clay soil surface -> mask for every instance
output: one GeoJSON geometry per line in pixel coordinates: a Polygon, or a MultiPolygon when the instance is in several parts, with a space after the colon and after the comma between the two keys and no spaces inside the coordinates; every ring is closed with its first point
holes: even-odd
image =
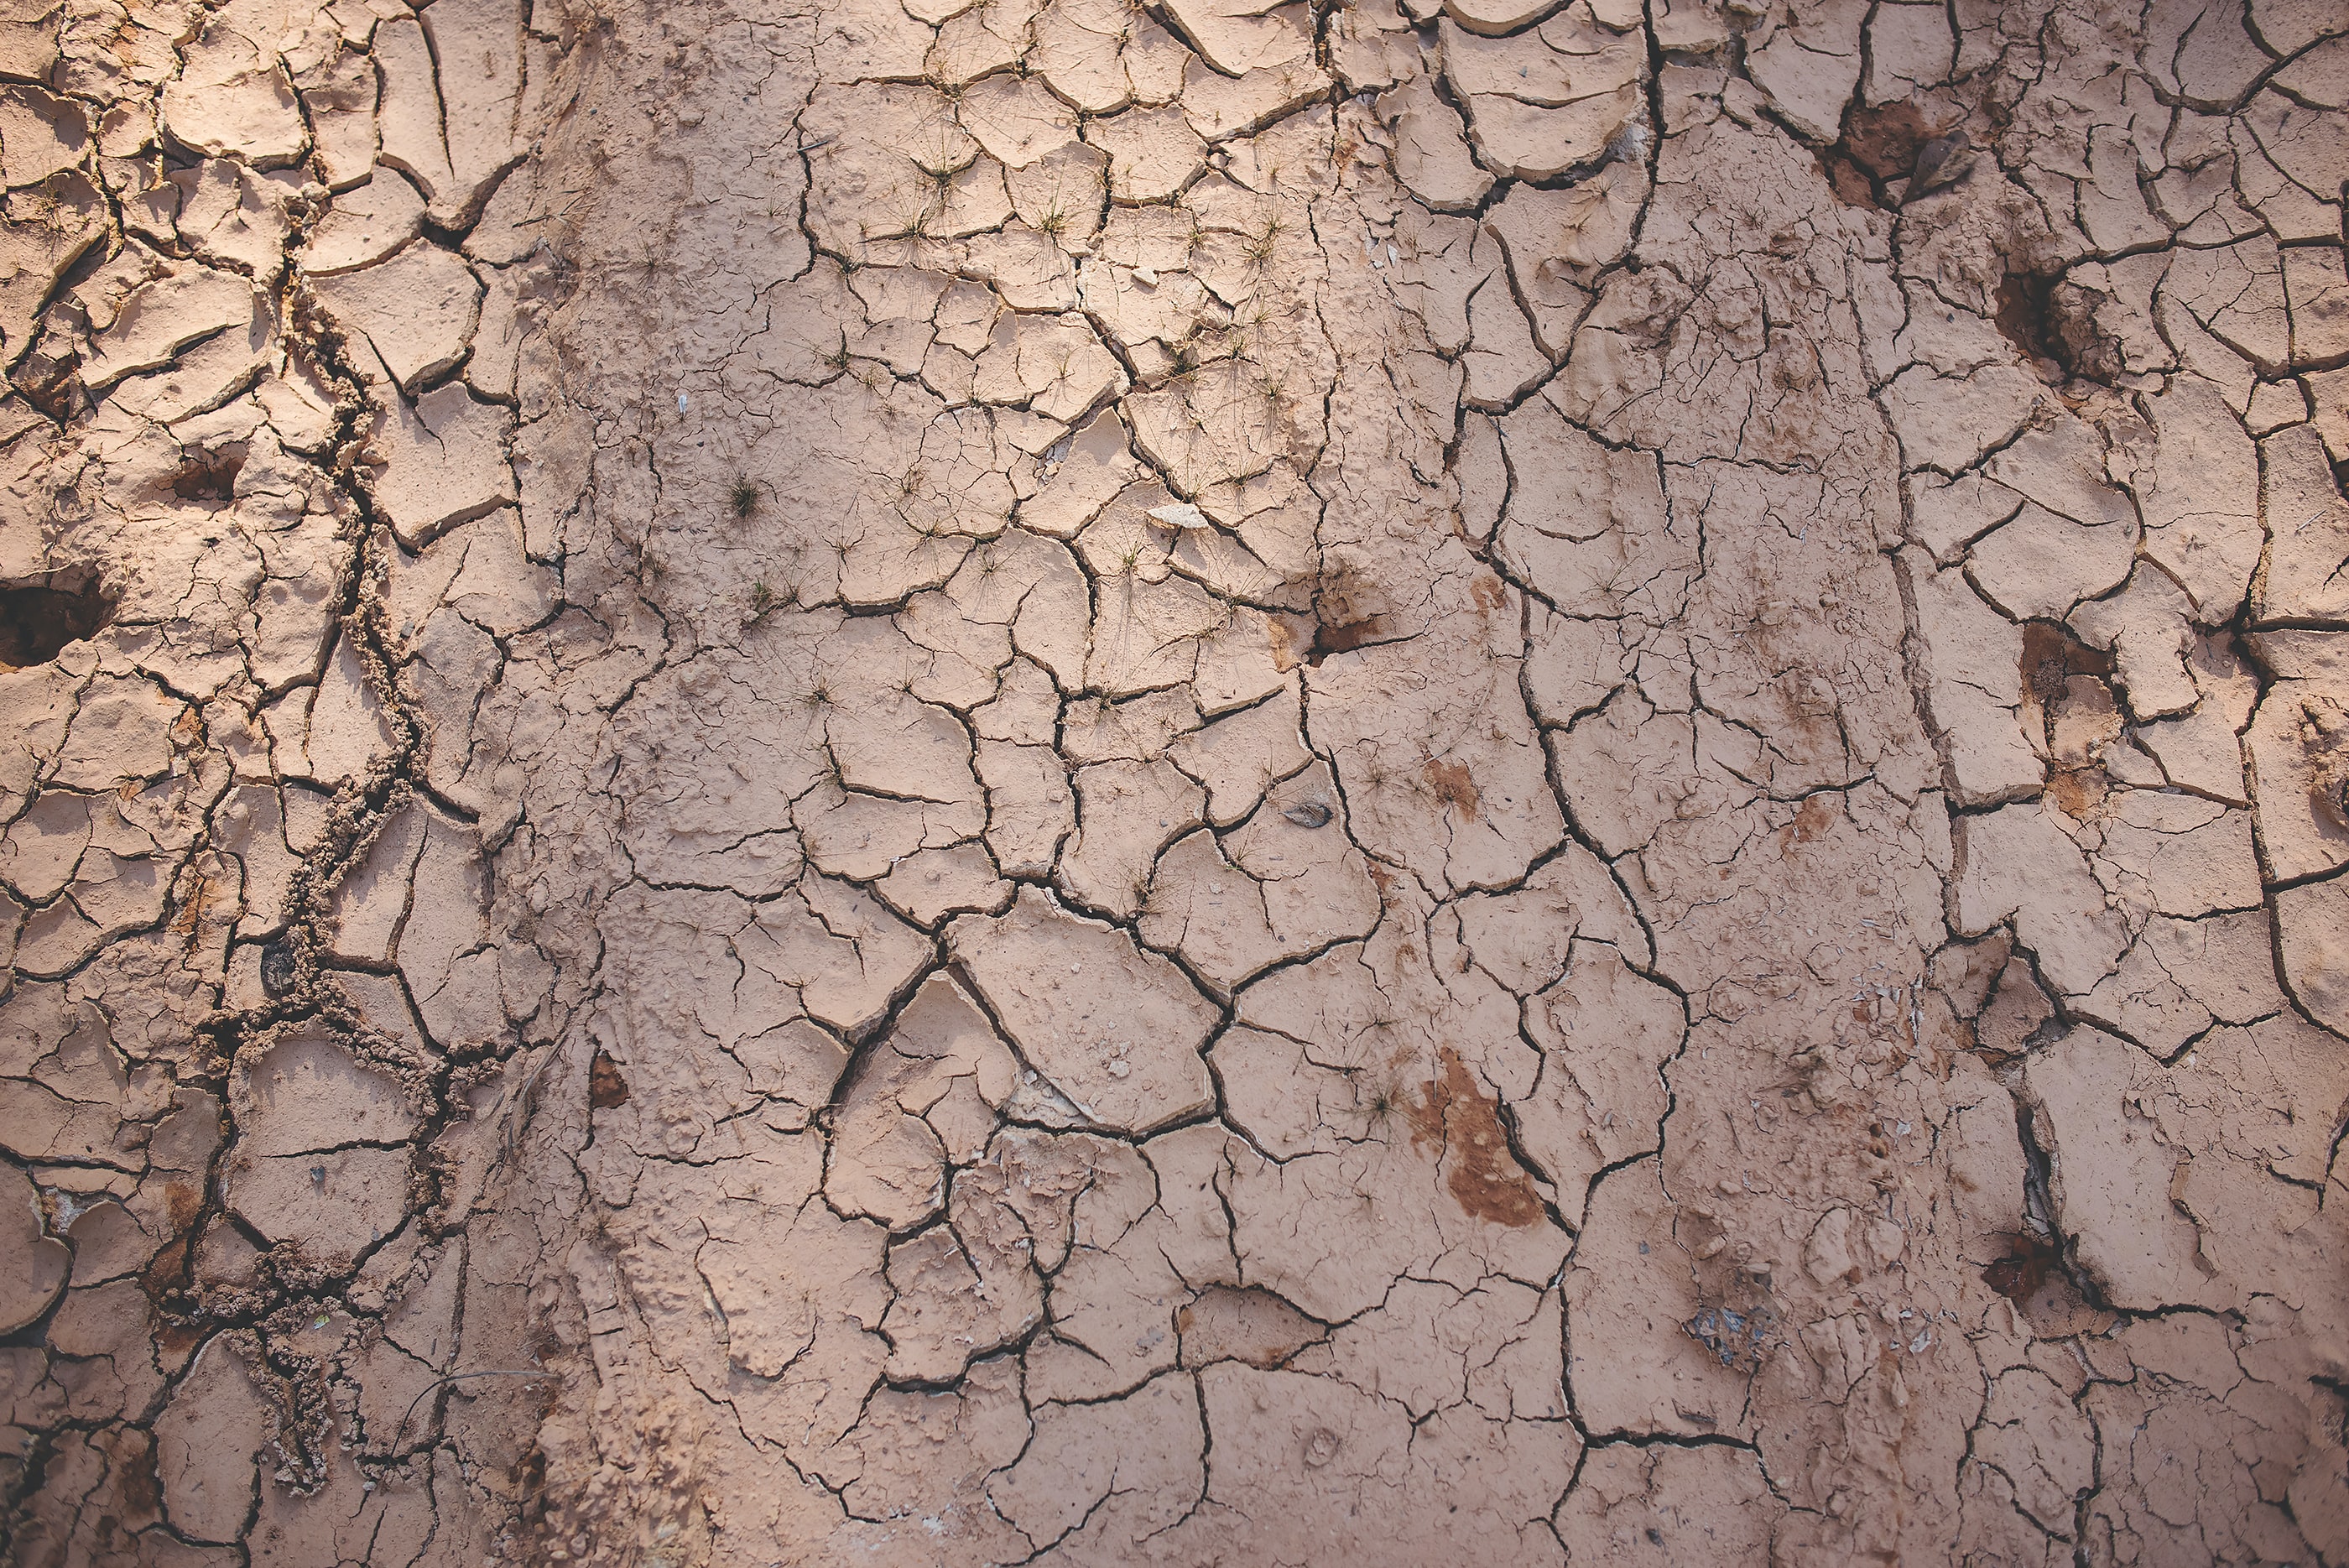
{"type": "Polygon", "coordinates": [[[1623,1564],[2349,1564],[2349,15],[2333,0],[0,0],[0,1560],[31,1568],[1623,1564]]]}

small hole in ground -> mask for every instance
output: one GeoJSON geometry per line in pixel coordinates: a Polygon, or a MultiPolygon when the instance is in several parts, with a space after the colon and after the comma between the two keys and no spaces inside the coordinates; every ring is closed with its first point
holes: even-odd
{"type": "Polygon", "coordinates": [[[610,1109],[626,1104],[632,1092],[619,1069],[619,1064],[599,1050],[593,1058],[589,1078],[589,1102],[592,1109],[610,1109]]]}
{"type": "Polygon", "coordinates": [[[229,444],[214,451],[190,452],[171,477],[171,489],[181,500],[227,503],[233,498],[233,486],[248,452],[244,442],[229,444]]]}
{"type": "Polygon", "coordinates": [[[2010,273],[1996,291],[1995,322],[2002,333],[2031,360],[2063,364],[2062,347],[2054,326],[2053,296],[2056,279],[2051,275],[2028,273],[2010,273]]]}
{"type": "Polygon", "coordinates": [[[103,590],[93,570],[83,566],[0,587],[0,668],[21,669],[51,661],[69,644],[87,639],[110,621],[116,599],[103,590]]]}
{"type": "Polygon", "coordinates": [[[1887,182],[1909,176],[1921,146],[1935,134],[1918,107],[1904,101],[1852,112],[1847,119],[1842,137],[1832,146],[1819,151],[1816,155],[1837,194],[1847,206],[1880,207],[1887,182]]]}

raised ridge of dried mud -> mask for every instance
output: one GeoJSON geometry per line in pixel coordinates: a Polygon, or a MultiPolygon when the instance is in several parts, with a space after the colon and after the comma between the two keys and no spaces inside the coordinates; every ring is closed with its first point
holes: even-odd
{"type": "Polygon", "coordinates": [[[2349,21],[2331,0],[2057,3],[1057,0],[13,0],[0,11],[1,398],[0,1053],[0,1558],[28,1564],[2017,1563],[2348,1563],[2349,504],[2349,21]]]}

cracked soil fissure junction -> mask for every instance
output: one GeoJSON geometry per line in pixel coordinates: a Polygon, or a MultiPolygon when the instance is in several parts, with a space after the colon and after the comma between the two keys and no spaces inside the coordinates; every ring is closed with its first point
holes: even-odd
{"type": "Polygon", "coordinates": [[[2349,15],[2329,0],[0,0],[0,1560],[31,1568],[1539,1563],[2349,1564],[2349,15]]]}

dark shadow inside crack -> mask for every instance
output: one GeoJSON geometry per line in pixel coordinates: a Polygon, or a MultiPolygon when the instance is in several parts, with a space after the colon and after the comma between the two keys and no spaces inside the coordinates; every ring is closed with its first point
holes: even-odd
{"type": "Polygon", "coordinates": [[[1982,1279],[1990,1288],[2010,1303],[2036,1334],[2050,1338],[2096,1330],[2110,1319],[2085,1291],[2064,1258],[2060,1238],[2040,1234],[2026,1219],[2024,1228],[1991,1239],[2004,1251],[1979,1270],[1982,1279]]]}
{"type": "Polygon", "coordinates": [[[0,586],[0,668],[18,670],[54,661],[68,645],[89,639],[111,621],[118,597],[105,590],[93,568],[78,566],[0,586]]]}
{"type": "Polygon", "coordinates": [[[608,1110],[625,1105],[631,1096],[631,1091],[616,1063],[600,1049],[593,1059],[589,1077],[589,1102],[592,1110],[608,1110]]]}
{"type": "Polygon", "coordinates": [[[2062,344],[2054,328],[2054,294],[2057,280],[2055,275],[2023,272],[2010,272],[1997,288],[1994,321],[2000,331],[2035,366],[2064,365],[2062,344]]]}
{"type": "Polygon", "coordinates": [[[1996,291],[1995,325],[2043,379],[2058,388],[2070,379],[2110,385],[2125,366],[2120,346],[2095,318],[2104,296],[2059,273],[2025,271],[2010,271],[1996,291]]]}
{"type": "Polygon", "coordinates": [[[1374,587],[1348,566],[1341,566],[1318,575],[1313,580],[1309,641],[1297,648],[1299,628],[1281,628],[1290,659],[1319,668],[1330,654],[1348,652],[1391,639],[1389,616],[1370,603],[1374,587]]]}

